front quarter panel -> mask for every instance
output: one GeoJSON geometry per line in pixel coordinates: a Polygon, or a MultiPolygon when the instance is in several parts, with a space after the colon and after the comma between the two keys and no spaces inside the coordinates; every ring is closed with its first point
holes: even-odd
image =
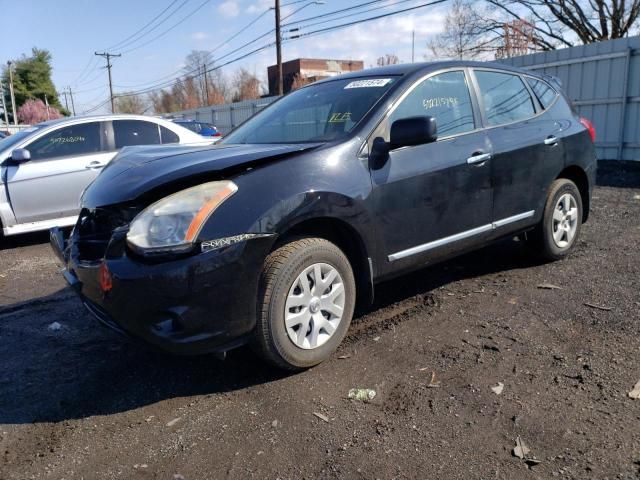
{"type": "Polygon", "coordinates": [[[247,233],[274,234],[274,239],[283,234],[290,228],[306,220],[321,217],[335,218],[347,223],[359,233],[367,249],[374,244],[372,218],[367,206],[367,200],[371,191],[371,183],[366,163],[358,159],[356,154],[359,144],[358,140],[348,143],[301,154],[246,171],[232,179],[238,185],[238,192],[220,207],[209,220],[200,234],[201,240],[217,239],[247,233]]]}

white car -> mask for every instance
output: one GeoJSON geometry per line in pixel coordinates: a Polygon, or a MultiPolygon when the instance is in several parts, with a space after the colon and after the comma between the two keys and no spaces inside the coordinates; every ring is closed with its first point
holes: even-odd
{"type": "Polygon", "coordinates": [[[125,146],[171,144],[212,145],[212,139],[207,139],[175,123],[158,118],[136,115],[103,115],[66,118],[41,123],[0,140],[0,225],[5,236],[74,225],[79,211],[79,200],[81,193],[95,178],[106,164],[113,159],[120,149],[125,146]]]}

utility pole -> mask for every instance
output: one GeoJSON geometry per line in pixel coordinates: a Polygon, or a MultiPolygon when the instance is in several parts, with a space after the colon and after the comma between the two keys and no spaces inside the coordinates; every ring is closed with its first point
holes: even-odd
{"type": "Polygon", "coordinates": [[[111,54],[107,52],[99,53],[95,51],[95,55],[100,56],[106,59],[107,63],[106,67],[108,71],[109,85],[110,95],[111,109],[112,113],[115,113],[115,106],[113,93],[112,82],[111,69],[112,65],[110,61],[111,58],[121,57],[121,54],[111,54]]]}
{"type": "Polygon", "coordinates": [[[277,66],[277,89],[278,95],[283,95],[284,91],[283,84],[283,74],[281,48],[281,32],[280,9],[280,0],[275,0],[275,18],[276,44],[277,66]]]}
{"type": "Polygon", "coordinates": [[[209,89],[207,73],[207,67],[206,62],[203,66],[204,83],[204,87],[206,99],[206,106],[209,106],[209,89]]]}
{"type": "Polygon", "coordinates": [[[71,104],[72,108],[73,116],[76,116],[76,114],[74,102],[72,91],[70,86],[68,87],[71,104]]]}
{"type": "Polygon", "coordinates": [[[46,94],[44,95],[46,108],[47,120],[51,119],[50,118],[50,113],[48,99],[46,94]]]}
{"type": "Polygon", "coordinates": [[[62,95],[64,95],[65,108],[68,112],[69,110],[69,109],[67,97],[67,92],[68,91],[64,90],[62,91],[62,95]]]}
{"type": "Polygon", "coordinates": [[[8,115],[5,100],[4,88],[1,79],[0,80],[0,93],[2,102],[2,106],[4,114],[4,118],[5,126],[9,125],[8,119],[8,115]]]}
{"type": "Polygon", "coordinates": [[[414,63],[415,59],[414,55],[415,53],[415,30],[412,30],[412,63],[414,63]]]}
{"type": "Polygon", "coordinates": [[[17,115],[15,101],[15,97],[13,85],[13,72],[12,61],[7,62],[9,73],[9,86],[10,94],[12,109],[13,121],[14,125],[17,125],[17,115]]]}

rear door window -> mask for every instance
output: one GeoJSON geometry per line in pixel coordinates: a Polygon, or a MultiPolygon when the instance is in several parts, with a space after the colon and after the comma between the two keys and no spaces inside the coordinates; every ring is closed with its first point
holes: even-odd
{"type": "Polygon", "coordinates": [[[102,150],[100,134],[100,122],[85,123],[67,126],[58,129],[43,136],[26,146],[26,148],[30,151],[32,160],[41,160],[53,158],[78,156],[100,152],[102,150]]]}
{"type": "Polygon", "coordinates": [[[536,96],[545,110],[555,101],[558,94],[552,87],[545,82],[527,76],[527,81],[536,96]]]}
{"type": "Polygon", "coordinates": [[[475,127],[471,99],[466,80],[466,74],[462,71],[452,71],[434,75],[419,83],[403,100],[389,118],[389,126],[396,120],[416,116],[430,116],[436,118],[438,136],[442,137],[472,131],[475,127]]]}
{"type": "Polygon", "coordinates": [[[156,123],[139,120],[113,120],[113,125],[115,144],[116,150],[126,146],[143,145],[150,145],[161,144],[160,140],[159,127],[156,123]]]}
{"type": "Polygon", "coordinates": [[[501,125],[527,119],[535,115],[534,103],[524,83],[518,75],[489,71],[474,71],[477,78],[486,119],[489,126],[501,125]]]}

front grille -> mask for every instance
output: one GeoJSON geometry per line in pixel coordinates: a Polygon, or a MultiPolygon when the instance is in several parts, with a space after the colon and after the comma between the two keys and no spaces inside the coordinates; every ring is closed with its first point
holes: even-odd
{"type": "Polygon", "coordinates": [[[106,250],[111,239],[114,231],[119,228],[126,227],[135,216],[139,210],[131,207],[118,208],[112,207],[90,209],[84,208],[80,213],[78,221],[73,232],[73,239],[77,252],[78,260],[84,262],[92,262],[101,260],[105,255],[106,250]]]}

